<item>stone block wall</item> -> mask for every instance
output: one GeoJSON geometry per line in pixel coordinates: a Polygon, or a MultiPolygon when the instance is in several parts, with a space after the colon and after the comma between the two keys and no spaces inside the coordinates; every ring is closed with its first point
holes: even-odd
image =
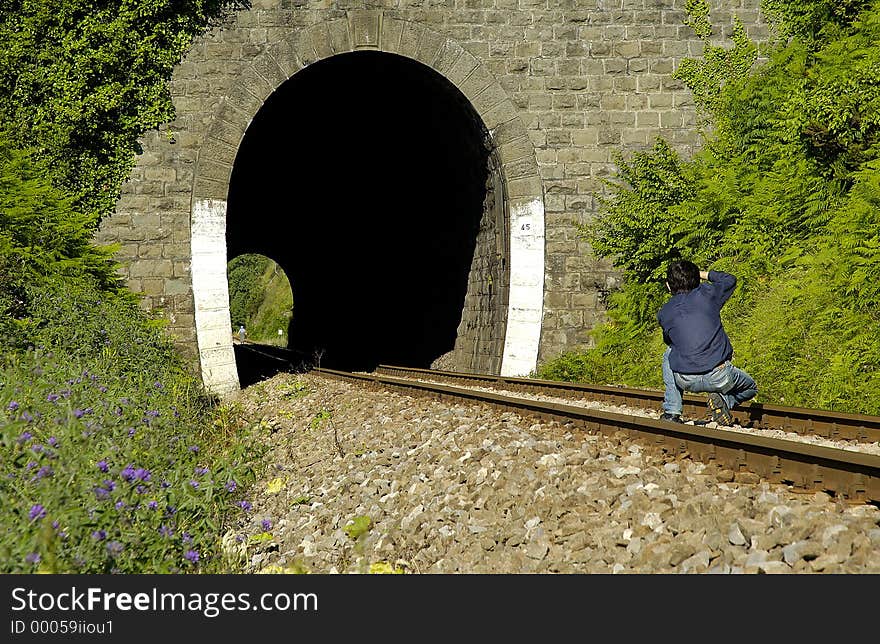
{"type": "MultiPolygon", "coordinates": [[[[613,155],[648,148],[660,134],[687,157],[700,143],[691,93],[671,76],[683,58],[701,54],[702,43],[685,23],[684,0],[253,0],[251,10],[236,13],[228,23],[198,40],[175,71],[171,87],[178,118],[172,123],[143,136],[143,149],[113,216],[105,221],[97,240],[122,244],[120,253],[131,288],[144,294],[143,305],[167,315],[173,335],[191,356],[197,351],[191,268],[190,230],[194,196],[201,182],[219,194],[231,168],[212,161],[238,146],[243,130],[215,117],[231,104],[257,110],[275,79],[295,72],[283,60],[262,54],[289,41],[291,34],[308,34],[308,53],[296,52],[301,65],[379,38],[401,53],[415,57],[432,46],[452,43],[478,62],[478,69],[453,80],[467,95],[467,83],[493,84],[479,96],[488,103],[504,99],[527,134],[528,156],[511,160],[511,145],[500,152],[509,172],[521,161],[536,171],[543,199],[544,295],[538,363],[564,350],[589,345],[588,331],[603,317],[601,295],[617,284],[618,274],[608,263],[595,259],[577,234],[576,223],[588,221],[597,211],[596,197],[615,170],[613,155]],[[248,72],[248,84],[239,81],[248,72]]],[[[731,34],[734,16],[741,18],[752,38],[764,41],[769,32],[758,11],[759,0],[713,0],[711,17],[722,44],[731,34]]]]}

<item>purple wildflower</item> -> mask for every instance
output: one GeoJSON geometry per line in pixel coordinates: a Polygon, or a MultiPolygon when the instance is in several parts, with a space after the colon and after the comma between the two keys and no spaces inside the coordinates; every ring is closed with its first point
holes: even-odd
{"type": "Polygon", "coordinates": [[[22,413],[22,417],[25,421],[29,423],[33,421],[35,419],[34,418],[29,412],[25,411],[23,412],[22,413]]]}
{"type": "Polygon", "coordinates": [[[235,538],[237,543],[241,543],[244,541],[244,537],[241,535],[236,535],[236,537],[235,538]]]}
{"type": "Polygon", "coordinates": [[[18,444],[22,444],[30,440],[33,436],[30,432],[26,431],[21,434],[17,440],[18,444]]]}
{"type": "Polygon", "coordinates": [[[115,507],[118,510],[120,510],[124,508],[125,507],[125,503],[121,500],[120,500],[116,502],[115,507]]]}
{"type": "Polygon", "coordinates": [[[108,465],[106,461],[105,460],[101,460],[96,464],[99,470],[104,473],[108,472],[108,465]]]}
{"type": "Polygon", "coordinates": [[[136,492],[139,494],[143,494],[147,491],[147,487],[143,485],[137,485],[136,488],[136,492]]]}
{"type": "Polygon", "coordinates": [[[50,393],[47,397],[47,401],[49,402],[53,402],[58,401],[59,397],[58,395],[54,393],[50,393]]]}
{"type": "Polygon", "coordinates": [[[196,453],[200,452],[199,451],[199,447],[196,445],[194,445],[189,447],[189,451],[196,453]]]}
{"type": "Polygon", "coordinates": [[[173,534],[173,529],[163,524],[158,530],[158,531],[161,536],[170,538],[173,534]]]}
{"type": "Polygon", "coordinates": [[[44,464],[38,471],[35,478],[39,480],[46,477],[52,476],[54,472],[50,466],[44,464]]]}
{"type": "Polygon", "coordinates": [[[151,475],[150,471],[144,468],[138,468],[134,470],[134,477],[135,479],[147,482],[151,480],[151,475]]]}
{"type": "Polygon", "coordinates": [[[134,428],[130,428],[128,434],[129,437],[134,437],[136,433],[136,429],[134,428]]]}
{"type": "Polygon", "coordinates": [[[37,463],[34,461],[30,461],[26,464],[25,468],[29,470],[32,469],[37,466],[37,463]]]}
{"type": "Polygon", "coordinates": [[[262,529],[265,531],[271,530],[272,524],[271,520],[267,519],[263,519],[261,522],[262,529]]]}
{"type": "Polygon", "coordinates": [[[132,465],[128,464],[124,469],[120,471],[120,475],[124,480],[129,482],[133,480],[135,475],[135,471],[132,465]]]}
{"type": "Polygon", "coordinates": [[[98,540],[98,541],[103,540],[106,538],[107,534],[105,530],[96,530],[91,533],[92,538],[98,540]]]}
{"type": "Polygon", "coordinates": [[[231,493],[235,491],[237,487],[237,485],[235,481],[234,480],[230,480],[225,486],[226,490],[231,493]]]}
{"type": "Polygon", "coordinates": [[[168,481],[162,481],[162,482],[160,485],[161,488],[166,489],[172,486],[171,485],[168,481]]]}
{"type": "Polygon", "coordinates": [[[191,480],[189,483],[193,488],[198,489],[199,487],[199,482],[194,480],[191,480]]]}
{"type": "Polygon", "coordinates": [[[38,563],[41,559],[40,554],[36,552],[32,552],[25,556],[25,560],[27,563],[34,564],[38,563]]]}
{"type": "Polygon", "coordinates": [[[198,475],[203,475],[208,473],[209,469],[205,467],[196,467],[195,470],[195,474],[198,475]]]}
{"type": "Polygon", "coordinates": [[[115,482],[110,479],[105,479],[104,481],[103,479],[103,484],[107,487],[108,491],[113,491],[117,488],[115,482]]]}
{"type": "Polygon", "coordinates": [[[82,418],[82,416],[86,413],[81,409],[73,409],[73,413],[74,417],[78,418],[82,418]]]}
{"type": "Polygon", "coordinates": [[[10,411],[14,411],[18,409],[19,407],[19,403],[15,401],[11,401],[6,408],[10,411]]]}
{"type": "Polygon", "coordinates": [[[158,504],[155,500],[153,501],[148,502],[148,508],[152,510],[156,510],[158,506],[158,504]]]}
{"type": "Polygon", "coordinates": [[[101,393],[106,393],[108,390],[106,386],[101,385],[98,388],[101,393]]]}
{"type": "Polygon", "coordinates": [[[54,520],[51,524],[52,528],[56,530],[60,527],[60,523],[58,520],[54,520]]]}
{"type": "Polygon", "coordinates": [[[112,541],[107,544],[106,548],[109,555],[114,558],[118,556],[122,552],[123,546],[120,542],[116,541],[112,541]]]}
{"type": "Polygon", "coordinates": [[[58,443],[57,439],[53,436],[47,440],[47,441],[49,445],[53,447],[57,447],[58,443]]]}
{"type": "Polygon", "coordinates": [[[241,500],[237,505],[246,511],[249,511],[252,507],[251,503],[246,500],[241,500]]]}
{"type": "Polygon", "coordinates": [[[31,447],[31,448],[33,452],[37,453],[41,453],[44,449],[42,445],[40,444],[36,444],[31,447]]]}
{"type": "Polygon", "coordinates": [[[108,490],[98,486],[96,486],[93,490],[98,500],[105,500],[109,498],[109,494],[108,490]]]}
{"type": "Polygon", "coordinates": [[[40,504],[36,504],[31,507],[29,513],[29,517],[31,521],[39,520],[46,516],[46,511],[44,507],[40,504]]]}
{"type": "Polygon", "coordinates": [[[189,533],[185,532],[184,532],[182,536],[182,539],[183,543],[188,544],[192,542],[192,537],[189,533]]]}
{"type": "Polygon", "coordinates": [[[149,410],[147,411],[146,412],[146,416],[154,418],[158,416],[160,411],[156,410],[149,410]]]}
{"type": "Polygon", "coordinates": [[[199,559],[199,555],[197,551],[193,550],[187,550],[184,556],[185,559],[192,563],[196,563],[199,559]]]}

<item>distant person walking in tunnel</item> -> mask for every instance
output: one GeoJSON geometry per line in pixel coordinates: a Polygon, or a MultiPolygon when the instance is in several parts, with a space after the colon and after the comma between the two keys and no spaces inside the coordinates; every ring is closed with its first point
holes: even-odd
{"type": "Polygon", "coordinates": [[[241,342],[244,342],[246,337],[246,330],[244,325],[240,325],[239,331],[238,332],[239,338],[241,342]]]}
{"type": "Polygon", "coordinates": [[[748,373],[731,365],[733,348],[721,322],[720,311],[735,289],[736,277],[721,271],[700,271],[694,263],[685,260],[673,263],[668,267],[666,285],[672,296],[661,308],[657,316],[667,348],[662,358],[662,371],[665,389],[662,420],[682,423],[683,391],[707,393],[709,413],[712,419],[722,425],[730,425],[733,420],[730,409],[736,405],[752,398],[757,394],[757,384],[748,373]]]}

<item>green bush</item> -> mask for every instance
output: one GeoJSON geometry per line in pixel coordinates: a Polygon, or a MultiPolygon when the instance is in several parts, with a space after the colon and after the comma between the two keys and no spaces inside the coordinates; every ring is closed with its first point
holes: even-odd
{"type": "Polygon", "coordinates": [[[267,257],[257,254],[245,254],[233,258],[228,265],[228,278],[230,298],[230,310],[233,332],[241,325],[245,326],[248,338],[254,341],[270,344],[286,344],[288,327],[291,317],[293,305],[291,285],[286,275],[277,263],[267,257]],[[281,336],[277,334],[278,329],[283,330],[281,336]]]}
{"type": "Polygon", "coordinates": [[[247,432],[232,434],[216,420],[216,406],[176,355],[167,337],[127,298],[100,292],[87,285],[66,281],[31,292],[31,318],[18,331],[31,348],[3,355],[0,375],[0,572],[151,573],[227,571],[219,546],[230,517],[240,511],[241,494],[253,477],[252,467],[262,453],[249,443],[247,432]]]}
{"type": "Polygon", "coordinates": [[[663,345],[655,314],[667,297],[662,281],[669,262],[682,258],[738,276],[738,288],[721,313],[735,350],[734,361],[757,378],[759,401],[876,414],[880,413],[880,316],[880,110],[880,87],[875,70],[880,69],[880,1],[840,3],[819,0],[800,3],[768,2],[788,38],[769,53],[767,63],[752,69],[745,66],[755,49],[740,39],[729,53],[709,44],[704,0],[688,0],[697,33],[706,39],[706,57],[683,64],[677,73],[688,85],[713,126],[704,146],[689,162],[679,159],[662,140],[653,149],[619,162],[621,172],[595,221],[580,230],[600,256],[612,258],[624,273],[622,289],[609,297],[608,322],[594,330],[595,347],[580,355],[565,354],[541,366],[540,376],[658,387],[663,345]]]}

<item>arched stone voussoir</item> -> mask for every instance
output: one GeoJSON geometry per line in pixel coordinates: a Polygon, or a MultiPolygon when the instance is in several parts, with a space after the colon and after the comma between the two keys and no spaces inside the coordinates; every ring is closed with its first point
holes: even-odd
{"type": "Polygon", "coordinates": [[[237,153],[238,149],[237,145],[234,146],[212,134],[219,125],[215,123],[204,140],[200,148],[199,154],[200,158],[209,159],[218,162],[223,165],[233,166],[237,153]]]}
{"type": "Polygon", "coordinates": [[[413,57],[415,59],[432,68],[441,52],[449,41],[446,37],[429,29],[425,29],[421,39],[419,47],[413,57]]]}
{"type": "Polygon", "coordinates": [[[300,60],[295,47],[296,43],[300,40],[298,36],[285,38],[269,46],[264,55],[270,55],[285,75],[286,80],[302,69],[304,65],[300,60]]]}
{"type": "Polygon", "coordinates": [[[399,53],[401,36],[406,22],[400,19],[383,16],[381,22],[381,28],[379,44],[379,49],[389,53],[399,53]]]}
{"type": "Polygon", "coordinates": [[[299,36],[289,41],[288,41],[292,50],[295,54],[303,68],[316,62],[323,58],[317,52],[308,31],[304,31],[297,35],[299,36]]]}
{"type": "Polygon", "coordinates": [[[473,104],[475,104],[475,99],[496,82],[495,79],[486,67],[478,63],[464,79],[456,83],[460,90],[468,99],[473,104]]]}
{"type": "Polygon", "coordinates": [[[224,100],[218,108],[210,124],[207,132],[207,136],[212,137],[236,148],[240,145],[250,119],[233,107],[224,100]]]}
{"type": "Polygon", "coordinates": [[[409,58],[416,59],[420,44],[427,30],[423,25],[410,21],[404,21],[398,51],[400,55],[405,56],[409,58]]]}
{"type": "MultiPolygon", "coordinates": [[[[277,89],[277,85],[273,85],[259,74],[254,66],[260,61],[259,57],[257,60],[246,68],[237,82],[237,85],[243,86],[250,95],[259,100],[260,103],[258,107],[262,107],[262,103],[277,89]]],[[[254,114],[259,110],[254,110],[254,114]]],[[[260,57],[264,59],[269,57],[260,57]]]]}
{"type": "Polygon", "coordinates": [[[494,107],[504,102],[510,103],[511,108],[515,109],[506,92],[496,80],[492,79],[484,89],[474,96],[469,98],[473,106],[481,115],[489,113],[494,107]]]}
{"type": "Polygon", "coordinates": [[[326,22],[320,22],[307,28],[303,38],[310,42],[316,53],[319,60],[330,57],[335,53],[332,46],[328,27],[326,22]]]}
{"type": "MultiPolygon", "coordinates": [[[[508,144],[516,140],[524,137],[528,137],[528,132],[522,120],[517,116],[510,120],[505,121],[490,128],[495,143],[500,146],[508,144]]],[[[511,103],[511,109],[514,109],[511,103]]]]}
{"type": "Polygon", "coordinates": [[[268,50],[255,59],[251,65],[251,69],[272,88],[273,91],[290,77],[281,67],[268,50]]]}
{"type": "Polygon", "coordinates": [[[329,41],[333,52],[337,54],[353,51],[352,40],[348,18],[340,18],[328,22],[327,26],[329,37],[329,41]]]}
{"type": "Polygon", "coordinates": [[[445,77],[459,88],[463,83],[481,64],[478,59],[465,49],[461,48],[460,54],[449,64],[448,68],[438,67],[434,68],[445,77]]]}

